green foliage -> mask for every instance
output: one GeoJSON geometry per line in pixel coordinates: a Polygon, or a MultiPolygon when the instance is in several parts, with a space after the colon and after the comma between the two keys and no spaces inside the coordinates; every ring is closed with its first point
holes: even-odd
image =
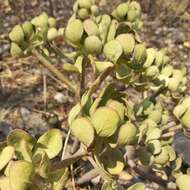
{"type": "MultiPolygon", "coordinates": [[[[135,149],[134,167],[142,167],[169,180],[175,181],[180,190],[189,190],[189,171],[184,175],[181,170],[182,160],[172,147],[173,136],[166,132],[168,123],[172,117],[163,101],[158,101],[157,96],[161,93],[164,100],[174,99],[178,103],[173,112],[189,138],[190,118],[190,97],[181,98],[186,91],[186,68],[173,66],[166,52],[149,47],[140,39],[138,32],[142,26],[140,5],[135,1],[129,1],[121,4],[110,14],[100,14],[94,0],[77,0],[73,7],[73,14],[64,28],[57,28],[55,18],[50,17],[45,13],[14,27],[9,35],[11,42],[11,54],[16,57],[25,56],[32,54],[37,56],[42,63],[60,79],[68,86],[72,87],[63,75],[51,64],[50,57],[51,50],[57,56],[66,57],[68,61],[62,68],[69,74],[78,75],[81,89],[77,88],[76,93],[76,101],[68,114],[69,131],[73,137],[80,141],[82,148],[93,160],[105,182],[101,190],[123,190],[117,183],[124,172],[133,170],[128,162],[128,155],[125,148],[129,146],[135,149]],[[132,87],[146,96],[137,102],[132,102],[127,96],[127,91],[118,91],[118,83],[132,87]],[[95,79],[89,87],[83,84],[85,77],[85,69],[91,67],[95,79]],[[62,40],[72,47],[71,51],[63,53],[56,45],[58,40],[62,40]],[[107,76],[111,76],[111,82],[102,88],[101,84],[107,76]],[[170,166],[172,178],[164,171],[170,166]],[[127,153],[127,158],[123,159],[127,153]]],[[[55,162],[58,158],[63,147],[62,132],[57,129],[50,129],[40,137],[36,139],[22,130],[14,130],[7,136],[7,142],[0,147],[0,169],[3,174],[0,178],[0,188],[9,190],[14,186],[14,190],[37,189],[43,189],[46,182],[50,185],[53,190],[61,190],[67,184],[68,171],[66,167],[81,158],[78,154],[73,158],[55,162]],[[17,171],[21,177],[17,183],[16,178],[17,172],[12,171],[17,171]]],[[[145,190],[145,183],[136,183],[129,187],[128,190],[145,190]]],[[[132,178],[133,172],[128,175],[132,178]]],[[[64,146],[63,155],[65,150],[64,146]]]]}
{"type": "Polygon", "coordinates": [[[48,183],[53,187],[58,184],[62,184],[63,179],[62,178],[67,179],[67,169],[63,166],[61,174],[57,178],[53,179],[52,174],[53,172],[55,177],[58,173],[57,168],[52,168],[53,163],[51,159],[58,155],[62,148],[62,138],[61,131],[57,129],[51,129],[44,134],[37,140],[25,132],[18,129],[16,129],[11,132],[7,138],[7,141],[5,145],[2,149],[0,155],[0,169],[3,175],[0,178],[0,189],[5,190],[5,189],[10,190],[14,189],[17,190],[21,190],[32,189],[34,184],[36,189],[40,189],[44,188],[42,184],[43,184],[43,180],[47,180],[48,183]],[[36,184],[37,180],[39,182],[36,184]]]}

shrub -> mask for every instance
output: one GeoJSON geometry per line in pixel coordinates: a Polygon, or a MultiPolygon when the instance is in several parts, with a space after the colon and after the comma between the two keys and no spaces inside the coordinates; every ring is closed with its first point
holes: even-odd
{"type": "MultiPolygon", "coordinates": [[[[145,176],[150,181],[154,181],[164,187],[178,186],[180,190],[190,190],[189,175],[189,168],[185,174],[181,170],[182,159],[177,154],[172,146],[173,134],[172,130],[183,129],[184,133],[189,136],[190,119],[189,114],[189,97],[183,97],[186,89],[186,71],[185,67],[177,68],[171,65],[171,61],[164,51],[147,47],[138,34],[142,26],[140,5],[135,1],[131,1],[118,5],[111,14],[100,14],[93,0],[77,0],[73,7],[73,14],[64,28],[57,28],[55,19],[44,13],[22,24],[16,25],[10,33],[11,47],[11,55],[17,57],[32,55],[37,57],[44,66],[48,69],[76,95],[76,103],[68,114],[68,134],[72,134],[81,144],[80,149],[75,153],[67,158],[64,157],[65,148],[62,144],[62,132],[58,129],[51,129],[41,136],[38,140],[21,130],[13,130],[9,135],[6,142],[1,144],[0,167],[2,174],[0,181],[0,186],[2,190],[12,189],[17,190],[34,189],[43,189],[48,186],[52,189],[57,190],[69,187],[67,182],[69,173],[68,166],[82,158],[87,157],[101,176],[104,182],[102,186],[103,190],[124,188],[119,181],[131,181],[135,175],[145,176]],[[57,69],[52,63],[49,56],[51,51],[67,58],[71,62],[63,64],[63,69],[70,74],[78,75],[80,79],[80,84],[75,84],[64,74],[57,69]],[[118,83],[129,86],[144,94],[144,98],[137,103],[128,99],[127,92],[118,89],[118,83]],[[173,112],[177,120],[173,118],[169,110],[158,97],[161,93],[164,98],[178,103],[173,112]],[[91,67],[96,78],[92,84],[85,86],[85,71],[87,67],[91,67]],[[72,47],[72,51],[64,53],[55,45],[59,39],[63,39],[68,45],[72,47]],[[108,76],[112,76],[112,81],[101,88],[101,84],[108,76]],[[174,126],[170,127],[168,122],[173,119],[174,126]],[[60,152],[63,147],[63,155],[59,162],[60,152]],[[17,175],[20,175],[18,180],[17,175]]],[[[141,182],[131,185],[127,190],[145,190],[145,184],[141,182]]],[[[75,182],[79,184],[85,181],[85,177],[75,182]]]]}

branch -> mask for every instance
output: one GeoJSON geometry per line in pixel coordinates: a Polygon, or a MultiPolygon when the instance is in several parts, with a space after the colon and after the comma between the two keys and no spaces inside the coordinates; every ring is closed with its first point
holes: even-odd
{"type": "Polygon", "coordinates": [[[88,172],[83,175],[81,175],[83,176],[79,178],[76,183],[79,185],[82,185],[90,181],[96,177],[99,176],[99,170],[95,169],[92,169],[92,170],[88,172]]]}
{"type": "Polygon", "coordinates": [[[138,166],[136,166],[135,162],[133,160],[129,160],[128,163],[132,170],[134,171],[142,177],[142,178],[147,179],[150,181],[152,181],[164,187],[168,187],[167,186],[168,181],[167,180],[163,180],[163,179],[157,176],[152,173],[148,172],[144,172],[143,169],[142,169],[138,166]]]}
{"type": "Polygon", "coordinates": [[[150,173],[146,172],[143,171],[143,170],[136,166],[136,167],[133,168],[134,171],[139,174],[142,178],[147,179],[150,181],[152,181],[162,186],[167,187],[167,183],[169,183],[165,180],[164,180],[161,178],[150,173]]]}
{"type": "Polygon", "coordinates": [[[33,55],[34,55],[39,59],[40,63],[52,73],[62,82],[68,86],[66,87],[70,87],[68,89],[74,93],[76,94],[77,92],[77,87],[73,84],[71,83],[69,78],[67,77],[62,73],[44,56],[38,51],[36,50],[34,50],[32,51],[33,55]]]}
{"type": "Polygon", "coordinates": [[[56,169],[66,167],[76,162],[83,157],[88,155],[88,151],[87,153],[83,148],[80,148],[75,154],[66,156],[65,157],[62,161],[59,161],[52,164],[52,168],[58,168],[56,169]]]}

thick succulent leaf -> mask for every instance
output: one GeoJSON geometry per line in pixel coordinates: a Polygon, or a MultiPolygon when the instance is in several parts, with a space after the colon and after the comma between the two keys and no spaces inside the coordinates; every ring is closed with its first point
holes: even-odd
{"type": "Polygon", "coordinates": [[[84,56],[80,55],[82,56],[78,56],[76,60],[74,65],[78,70],[79,73],[82,73],[82,69],[83,65],[84,56]]]}
{"type": "Polygon", "coordinates": [[[36,139],[34,138],[24,131],[19,129],[14,129],[16,130],[11,131],[7,138],[7,141],[8,145],[13,146],[15,149],[17,156],[22,158],[28,161],[30,161],[31,156],[31,152],[33,148],[36,143],[36,139]]]}
{"type": "Polygon", "coordinates": [[[91,119],[93,125],[95,129],[98,136],[105,137],[109,137],[113,135],[116,131],[118,127],[120,122],[120,118],[118,113],[114,110],[112,108],[106,107],[100,107],[92,114],[91,119]]]}
{"type": "Polygon", "coordinates": [[[190,188],[190,176],[188,175],[182,175],[178,177],[176,181],[177,185],[178,186],[180,190],[189,190],[190,188]]]}
{"type": "Polygon", "coordinates": [[[125,165],[122,152],[118,151],[120,150],[114,149],[108,149],[100,158],[101,162],[102,162],[104,167],[110,174],[115,175],[119,175],[122,171],[123,170],[125,165]]]}
{"type": "Polygon", "coordinates": [[[126,3],[122,3],[117,6],[116,11],[117,17],[121,18],[119,19],[124,19],[126,17],[129,7],[129,2],[124,2],[126,3]]]}
{"type": "Polygon", "coordinates": [[[151,140],[155,140],[160,138],[161,136],[161,130],[159,128],[155,128],[154,127],[150,129],[149,129],[146,135],[146,140],[147,142],[151,140]]]}
{"type": "Polygon", "coordinates": [[[18,148],[19,150],[20,142],[24,140],[25,141],[27,142],[30,148],[31,149],[32,149],[36,142],[35,138],[34,138],[24,131],[20,129],[14,129],[16,130],[11,131],[7,138],[7,143],[12,146],[15,147],[16,151],[18,148]]]}
{"type": "Polygon", "coordinates": [[[24,52],[23,51],[19,45],[13,42],[11,44],[10,50],[11,56],[15,57],[19,57],[23,56],[24,52]]]}
{"type": "Polygon", "coordinates": [[[111,22],[108,33],[107,38],[107,42],[108,42],[114,39],[116,34],[116,30],[118,25],[118,21],[113,19],[111,22]]]}
{"type": "Polygon", "coordinates": [[[32,159],[32,162],[35,169],[35,172],[39,174],[39,176],[41,176],[43,178],[48,178],[49,176],[50,161],[46,152],[44,151],[43,151],[39,153],[34,155],[32,159]]]}
{"type": "Polygon", "coordinates": [[[113,66],[113,63],[112,62],[104,61],[95,61],[94,64],[95,64],[95,68],[97,73],[98,74],[102,72],[108,68],[113,66]]]}
{"type": "Polygon", "coordinates": [[[36,145],[34,152],[36,154],[42,152],[40,151],[45,151],[50,159],[51,159],[57,156],[60,152],[62,148],[63,143],[61,131],[57,129],[50,129],[39,138],[36,145]]]}
{"type": "Polygon", "coordinates": [[[88,118],[80,117],[82,118],[78,118],[73,121],[70,126],[71,133],[84,144],[88,147],[89,146],[93,143],[95,136],[95,132],[93,126],[88,118]]]}
{"type": "Polygon", "coordinates": [[[115,91],[114,86],[113,84],[110,84],[108,85],[104,88],[102,90],[98,97],[96,98],[92,105],[90,109],[90,115],[92,115],[99,106],[103,106],[106,105],[107,102],[111,97],[114,92],[115,91]]]}
{"type": "Polygon", "coordinates": [[[135,40],[133,35],[131,34],[119,34],[121,35],[117,36],[116,40],[119,41],[119,42],[123,49],[124,55],[131,55],[135,47],[135,40]]]}
{"type": "Polygon", "coordinates": [[[58,175],[58,170],[56,174],[55,172],[54,175],[58,176],[59,175],[59,176],[58,180],[55,180],[53,184],[53,189],[51,190],[62,190],[65,186],[68,179],[68,173],[69,175],[68,169],[63,169],[59,171],[59,173],[58,175]]]}
{"type": "Polygon", "coordinates": [[[68,168],[62,167],[64,168],[55,169],[57,168],[51,168],[49,174],[49,180],[51,183],[58,182],[61,178],[63,175],[64,173],[65,175],[68,174],[68,168]]]}
{"type": "Polygon", "coordinates": [[[78,73],[79,72],[78,68],[74,65],[72,64],[67,63],[63,64],[63,67],[62,67],[64,71],[69,72],[74,72],[78,73]]]}
{"type": "Polygon", "coordinates": [[[127,190],[145,190],[145,184],[138,182],[140,183],[137,183],[129,187],[127,190]]]}
{"type": "Polygon", "coordinates": [[[131,122],[127,122],[127,123],[122,125],[119,129],[118,134],[117,145],[119,146],[123,146],[127,144],[128,145],[132,144],[136,139],[137,129],[131,122]]]}
{"type": "Polygon", "coordinates": [[[73,20],[69,22],[65,30],[65,36],[68,41],[73,43],[77,43],[80,42],[81,39],[84,32],[83,26],[82,22],[78,19],[73,19],[73,20]]]}
{"type": "Polygon", "coordinates": [[[102,184],[101,190],[119,190],[116,185],[116,183],[115,185],[112,181],[110,182],[104,182],[103,186],[102,184]]]}
{"type": "Polygon", "coordinates": [[[157,124],[160,123],[162,116],[162,112],[159,110],[154,110],[149,114],[148,118],[156,122],[157,124]]]}
{"type": "Polygon", "coordinates": [[[118,63],[120,64],[116,65],[115,71],[116,73],[116,77],[118,80],[128,84],[130,81],[132,76],[132,72],[130,68],[128,67],[126,63],[118,63]]]}
{"type": "Polygon", "coordinates": [[[12,30],[9,35],[10,40],[17,43],[22,43],[24,40],[24,33],[23,29],[21,25],[16,25],[12,30]]]}
{"type": "Polygon", "coordinates": [[[125,114],[125,108],[124,104],[118,101],[111,99],[107,102],[106,106],[107,106],[113,109],[119,114],[121,121],[121,123],[123,123],[125,114]]]}
{"type": "Polygon", "coordinates": [[[2,170],[8,163],[13,157],[14,155],[14,147],[10,146],[8,146],[4,148],[0,153],[0,170],[2,170]]]}
{"type": "Polygon", "coordinates": [[[85,39],[84,43],[84,47],[87,53],[91,54],[95,54],[95,55],[100,53],[102,49],[102,43],[100,39],[96,36],[89,36],[85,39]]]}
{"type": "Polygon", "coordinates": [[[154,160],[155,163],[158,164],[162,165],[166,164],[169,160],[170,159],[167,147],[162,147],[161,153],[157,155],[155,155],[154,160]]]}
{"type": "Polygon", "coordinates": [[[111,19],[109,15],[104,15],[101,17],[101,21],[99,25],[100,36],[102,40],[103,45],[105,42],[106,42],[109,28],[110,27],[111,19]]]}
{"type": "Polygon", "coordinates": [[[118,59],[119,59],[123,52],[122,46],[120,44],[117,40],[112,40],[108,42],[107,42],[104,47],[104,50],[103,51],[106,58],[114,63],[116,63],[118,59]]]}
{"type": "Polygon", "coordinates": [[[9,170],[9,176],[11,189],[18,190],[27,190],[28,187],[31,182],[32,181],[30,181],[34,173],[32,172],[34,172],[33,168],[32,163],[25,161],[14,161],[16,162],[12,162],[12,163],[9,170]]]}
{"type": "Polygon", "coordinates": [[[147,145],[147,150],[149,151],[154,155],[159,154],[161,151],[161,145],[159,140],[151,140],[153,141],[149,141],[147,145]]]}
{"type": "Polygon", "coordinates": [[[159,52],[156,52],[155,63],[157,66],[160,66],[163,62],[164,55],[161,51],[157,51],[159,52]]]}
{"type": "Polygon", "coordinates": [[[147,51],[147,57],[145,62],[143,66],[145,68],[147,68],[152,65],[155,59],[156,55],[156,53],[155,49],[152,48],[148,48],[147,51]]]}
{"type": "Polygon", "coordinates": [[[23,31],[27,39],[28,38],[29,39],[33,34],[34,33],[33,26],[31,23],[32,22],[26,21],[22,24],[23,31]]]}
{"type": "Polygon", "coordinates": [[[146,148],[141,148],[138,153],[139,158],[142,165],[148,166],[152,165],[153,161],[154,158],[152,154],[148,151],[147,150],[146,148]]]}
{"type": "Polygon", "coordinates": [[[99,31],[98,26],[92,19],[87,19],[83,22],[83,26],[85,31],[88,35],[89,36],[93,35],[98,36],[99,35],[99,31]]]}
{"type": "Polygon", "coordinates": [[[170,162],[175,160],[177,156],[176,157],[176,153],[173,147],[169,145],[166,146],[169,156],[169,160],[170,162]]]}
{"type": "Polygon", "coordinates": [[[181,118],[181,122],[186,128],[190,128],[190,116],[189,118],[190,112],[190,107],[189,107],[181,118]]]}
{"type": "Polygon", "coordinates": [[[136,64],[134,65],[138,64],[140,65],[145,62],[147,56],[146,49],[145,45],[143,44],[136,44],[134,49],[133,56],[133,64],[136,64]]]}
{"type": "Polygon", "coordinates": [[[58,36],[58,30],[57,29],[53,27],[54,28],[50,28],[47,33],[47,37],[48,41],[52,41],[55,40],[58,36]]]}
{"type": "Polygon", "coordinates": [[[3,190],[12,190],[10,186],[10,182],[8,177],[4,176],[1,176],[0,179],[0,189],[3,190]]]}
{"type": "Polygon", "coordinates": [[[81,105],[79,103],[75,105],[70,111],[68,115],[68,122],[70,126],[72,122],[76,117],[77,117],[82,109],[81,105]]]}

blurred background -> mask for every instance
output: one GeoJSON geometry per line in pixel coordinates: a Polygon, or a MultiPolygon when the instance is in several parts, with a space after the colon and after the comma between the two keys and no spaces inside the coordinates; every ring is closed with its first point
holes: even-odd
{"type": "MultiPolygon", "coordinates": [[[[49,126],[56,125],[56,117],[58,116],[63,121],[67,111],[72,105],[73,100],[71,95],[61,86],[55,80],[49,73],[45,75],[43,69],[36,66],[35,62],[35,58],[31,57],[19,59],[14,59],[10,57],[9,50],[9,43],[8,34],[13,26],[23,21],[28,20],[44,11],[57,18],[59,25],[65,26],[68,19],[72,12],[72,7],[74,0],[0,0],[0,139],[5,137],[12,128],[21,128],[38,134],[47,129],[49,126]],[[48,110],[42,111],[47,103],[48,110]],[[52,116],[48,115],[49,112],[56,114],[52,116]]],[[[190,61],[190,0],[138,0],[142,7],[142,19],[144,23],[143,29],[139,33],[141,37],[148,47],[160,48],[165,49],[172,60],[172,64],[179,66],[181,64],[186,65],[189,71],[190,61]]],[[[96,0],[100,5],[100,12],[111,12],[115,6],[124,1],[125,0],[96,0]]],[[[71,80],[75,80],[73,77],[71,80]]]]}

